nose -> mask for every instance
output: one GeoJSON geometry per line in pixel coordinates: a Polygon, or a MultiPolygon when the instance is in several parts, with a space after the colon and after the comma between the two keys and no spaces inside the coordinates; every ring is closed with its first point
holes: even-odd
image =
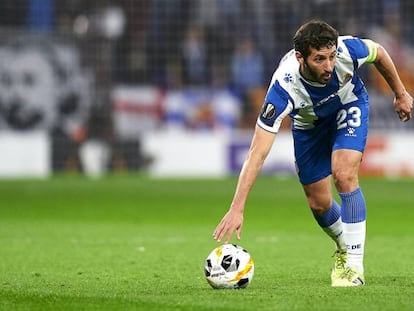
{"type": "Polygon", "coordinates": [[[325,71],[330,72],[332,72],[334,68],[335,62],[334,60],[327,60],[325,63],[325,71]]]}

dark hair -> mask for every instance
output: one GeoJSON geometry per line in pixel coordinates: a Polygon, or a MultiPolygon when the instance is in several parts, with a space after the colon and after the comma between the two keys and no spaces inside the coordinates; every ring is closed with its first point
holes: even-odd
{"type": "Polygon", "coordinates": [[[319,20],[311,20],[300,27],[295,34],[293,40],[295,50],[301,53],[305,59],[310,53],[310,47],[314,48],[318,50],[325,47],[332,47],[333,45],[337,46],[338,33],[336,29],[335,29],[327,23],[323,21],[319,20]]]}

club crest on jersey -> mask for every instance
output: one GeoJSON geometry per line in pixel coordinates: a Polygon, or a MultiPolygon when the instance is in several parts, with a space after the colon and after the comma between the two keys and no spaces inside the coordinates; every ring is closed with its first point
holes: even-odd
{"type": "Polygon", "coordinates": [[[347,73],[345,74],[344,75],[342,81],[342,85],[344,85],[348,83],[352,78],[352,75],[348,73],[347,73]]]}
{"type": "Polygon", "coordinates": [[[261,114],[263,118],[267,119],[271,119],[275,116],[276,112],[275,106],[271,103],[267,103],[263,106],[261,114]]]}

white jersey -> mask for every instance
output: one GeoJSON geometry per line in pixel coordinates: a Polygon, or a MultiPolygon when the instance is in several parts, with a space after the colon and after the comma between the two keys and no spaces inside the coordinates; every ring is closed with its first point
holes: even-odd
{"type": "Polygon", "coordinates": [[[356,72],[359,67],[365,63],[374,61],[376,57],[376,44],[370,40],[364,40],[349,36],[340,36],[338,40],[337,57],[332,78],[328,84],[323,84],[307,81],[299,73],[299,63],[296,58],[294,50],[289,51],[283,58],[273,75],[263,106],[257,121],[258,126],[270,132],[277,133],[283,118],[290,115],[293,129],[304,130],[314,128],[322,120],[333,115],[343,105],[356,101],[365,90],[364,84],[358,76],[356,72]]]}

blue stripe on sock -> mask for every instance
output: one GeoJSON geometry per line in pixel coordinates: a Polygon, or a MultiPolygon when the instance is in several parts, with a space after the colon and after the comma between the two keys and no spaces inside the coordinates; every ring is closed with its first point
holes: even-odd
{"type": "Polygon", "coordinates": [[[342,206],[341,211],[342,221],[346,223],[355,223],[360,222],[366,220],[366,204],[365,199],[362,192],[360,188],[359,188],[354,191],[347,193],[339,193],[342,200],[342,206]]]}
{"type": "Polygon", "coordinates": [[[317,214],[313,212],[313,214],[315,218],[318,223],[322,228],[326,228],[330,226],[338,220],[341,215],[341,209],[338,203],[334,200],[332,200],[332,204],[329,210],[323,214],[321,215],[317,215],[317,214]]]}

